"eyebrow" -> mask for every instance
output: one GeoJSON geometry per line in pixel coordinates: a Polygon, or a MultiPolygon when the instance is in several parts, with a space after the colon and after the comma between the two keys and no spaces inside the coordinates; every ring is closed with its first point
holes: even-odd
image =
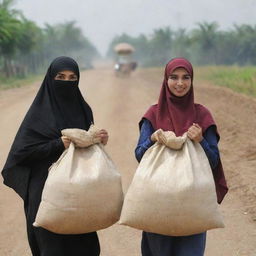
{"type": "MultiPolygon", "coordinates": [[[[171,74],[168,76],[178,76],[178,74],[171,74]]],[[[183,74],[183,76],[190,76],[190,74],[186,73],[188,74],[183,74]]]]}
{"type": "MultiPolygon", "coordinates": [[[[61,75],[65,75],[65,73],[59,72],[56,74],[59,75],[57,74],[61,75]]],[[[69,74],[73,76],[78,76],[74,73],[73,74],[69,74]]]]}

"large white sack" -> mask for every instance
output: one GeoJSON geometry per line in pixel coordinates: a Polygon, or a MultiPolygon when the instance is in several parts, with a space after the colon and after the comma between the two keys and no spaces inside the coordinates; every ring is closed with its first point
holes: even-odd
{"type": "Polygon", "coordinates": [[[62,134],[71,138],[72,142],[67,150],[65,150],[57,162],[51,166],[42,194],[42,198],[34,225],[42,227],[50,231],[61,234],[77,234],[86,233],[106,228],[110,226],[119,220],[123,199],[123,195],[120,175],[117,171],[112,161],[103,148],[102,144],[93,144],[100,142],[95,136],[96,128],[91,128],[88,132],[80,129],[66,129],[62,131],[62,134]]]}
{"type": "Polygon", "coordinates": [[[173,236],[185,236],[200,233],[210,229],[224,227],[223,221],[218,209],[215,187],[212,171],[204,151],[199,143],[192,142],[185,134],[181,137],[176,137],[173,132],[165,132],[158,130],[156,134],[164,139],[166,145],[156,143],[146,151],[136,171],[135,175],[126,195],[124,202],[120,220],[120,224],[126,225],[149,232],[173,236]],[[176,149],[168,148],[171,147],[176,149]]]}

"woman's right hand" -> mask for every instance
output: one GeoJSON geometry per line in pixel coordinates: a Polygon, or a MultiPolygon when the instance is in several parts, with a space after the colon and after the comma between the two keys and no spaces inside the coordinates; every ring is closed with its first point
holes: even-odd
{"type": "Polygon", "coordinates": [[[62,136],[61,138],[65,148],[66,150],[68,148],[71,142],[71,140],[66,136],[62,136]]]}
{"type": "Polygon", "coordinates": [[[165,144],[166,143],[166,139],[163,135],[161,130],[159,129],[155,131],[151,136],[151,138],[150,136],[152,142],[157,142],[161,144],[165,144]]]}
{"type": "Polygon", "coordinates": [[[153,133],[150,138],[152,142],[156,142],[157,141],[156,138],[155,133],[153,133]]]}

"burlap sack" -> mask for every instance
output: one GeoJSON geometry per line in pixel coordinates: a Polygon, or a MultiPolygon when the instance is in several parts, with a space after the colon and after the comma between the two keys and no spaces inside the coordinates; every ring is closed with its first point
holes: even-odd
{"type": "Polygon", "coordinates": [[[136,171],[135,175],[126,195],[119,223],[149,232],[173,236],[185,236],[200,233],[210,229],[224,227],[223,221],[218,209],[215,187],[212,172],[207,158],[204,151],[199,143],[192,142],[185,134],[181,137],[176,137],[173,132],[164,132],[161,130],[156,132],[155,136],[166,144],[156,143],[146,151],[136,171]]]}
{"type": "Polygon", "coordinates": [[[121,178],[114,165],[101,144],[93,144],[99,142],[95,137],[95,128],[91,128],[88,132],[78,129],[65,129],[61,133],[71,138],[72,142],[67,150],[66,149],[57,162],[51,166],[42,194],[42,198],[35,222],[33,225],[42,227],[50,231],[61,234],[77,234],[86,233],[106,228],[110,226],[119,220],[122,205],[123,197],[121,182],[121,178]]]}

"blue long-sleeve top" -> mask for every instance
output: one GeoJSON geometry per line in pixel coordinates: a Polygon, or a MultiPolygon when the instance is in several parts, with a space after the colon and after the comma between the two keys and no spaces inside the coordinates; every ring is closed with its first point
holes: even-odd
{"type": "MultiPolygon", "coordinates": [[[[210,164],[211,168],[214,169],[218,164],[219,160],[218,139],[215,126],[209,126],[203,134],[203,139],[200,143],[205,152],[210,164]]],[[[151,141],[151,136],[154,132],[155,131],[150,121],[146,119],[143,119],[140,132],[140,136],[138,142],[135,152],[136,159],[137,159],[139,163],[140,161],[147,149],[151,147],[151,146],[155,143],[151,141]]]]}

